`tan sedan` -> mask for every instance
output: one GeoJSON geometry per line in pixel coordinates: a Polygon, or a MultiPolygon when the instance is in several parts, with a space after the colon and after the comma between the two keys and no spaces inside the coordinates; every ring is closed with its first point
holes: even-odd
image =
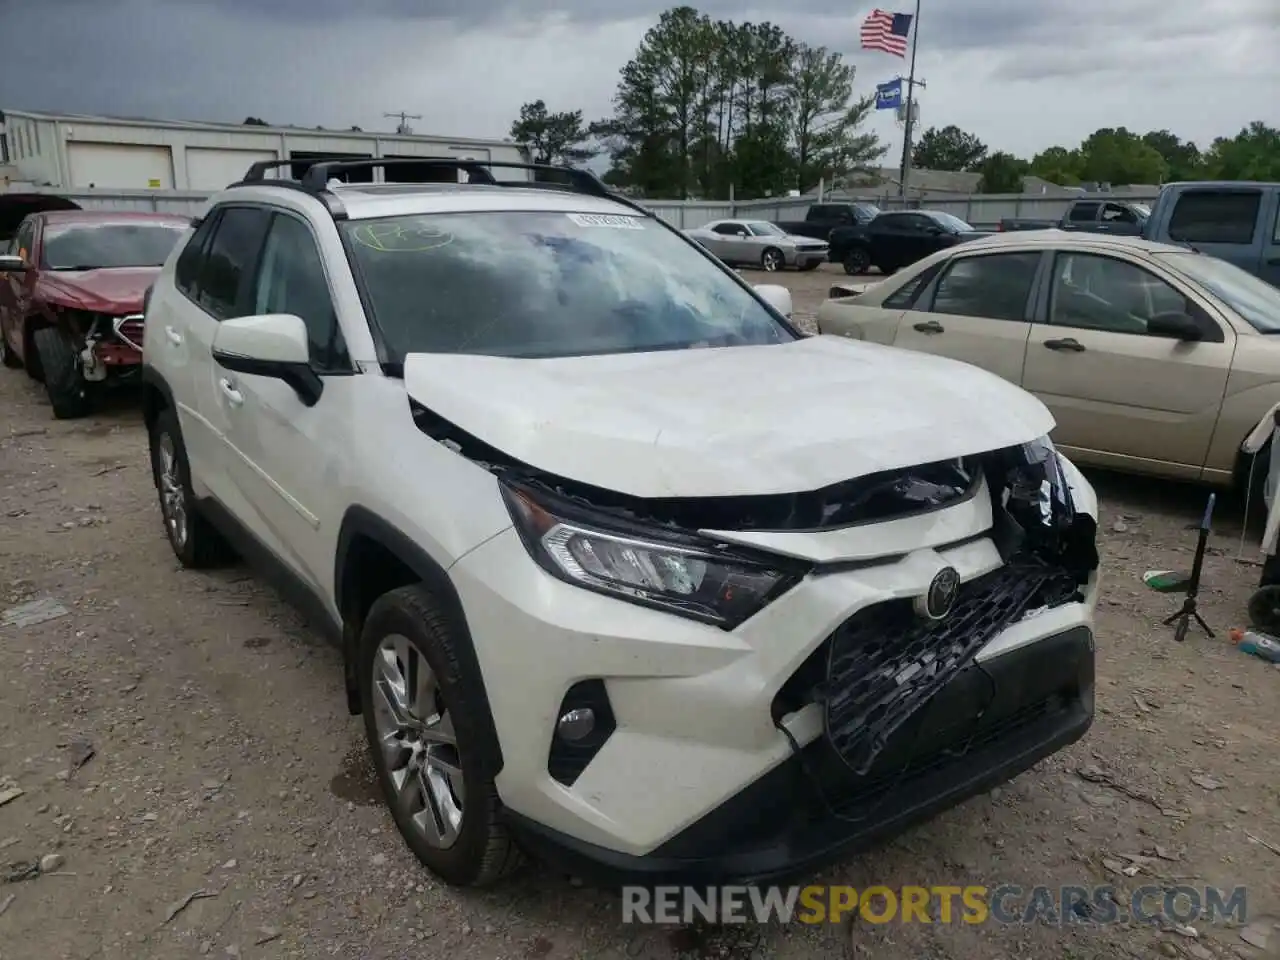
{"type": "MultiPolygon", "coordinates": [[[[1280,291],[1234,266],[1186,248],[1128,238],[1050,231],[1005,234],[974,240],[933,255],[855,295],[826,300],[817,313],[819,333],[852,337],[962,360],[998,374],[1040,397],[1056,418],[1055,442],[1073,460],[1117,469],[1226,486],[1242,480],[1249,466],[1239,449],[1244,438],[1280,396],[1280,291]]],[[[902,403],[911,403],[911,384],[903,384],[902,403]]]]}

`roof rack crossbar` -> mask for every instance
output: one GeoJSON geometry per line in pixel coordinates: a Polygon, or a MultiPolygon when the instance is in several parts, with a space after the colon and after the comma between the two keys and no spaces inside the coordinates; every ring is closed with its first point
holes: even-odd
{"type": "Polygon", "coordinates": [[[425,170],[465,172],[471,176],[471,182],[492,185],[500,183],[492,175],[491,169],[508,169],[553,174],[565,178],[573,191],[611,199],[616,198],[592,172],[564,166],[519,162],[425,157],[419,158],[364,159],[359,160],[321,161],[313,163],[301,179],[302,186],[315,191],[323,190],[330,179],[337,174],[354,170],[411,166],[425,170]]]}
{"type": "Polygon", "coordinates": [[[290,167],[296,164],[309,162],[290,159],[277,159],[275,160],[266,160],[254,162],[248,169],[240,182],[245,183],[263,181],[267,171],[283,167],[290,167]]]}

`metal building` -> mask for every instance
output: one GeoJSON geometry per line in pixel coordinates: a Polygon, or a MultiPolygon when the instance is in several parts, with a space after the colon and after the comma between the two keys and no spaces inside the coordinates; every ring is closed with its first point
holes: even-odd
{"type": "MultiPolygon", "coordinates": [[[[214,192],[239,179],[252,162],[285,158],[298,161],[296,176],[308,161],[323,157],[386,158],[448,157],[495,161],[528,162],[527,152],[519,145],[504,141],[299,128],[60,115],[8,110],[0,112],[0,185],[50,187],[70,192],[80,190],[154,190],[214,192]]],[[[435,177],[409,166],[387,170],[385,180],[420,181],[435,177]]]]}

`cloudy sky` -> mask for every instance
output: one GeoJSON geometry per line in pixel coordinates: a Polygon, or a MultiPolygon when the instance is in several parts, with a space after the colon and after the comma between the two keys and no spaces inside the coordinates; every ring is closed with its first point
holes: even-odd
{"type": "MultiPolygon", "coordinates": [[[[418,113],[417,132],[480,137],[504,137],[521,102],[541,96],[552,109],[582,109],[588,120],[607,115],[619,70],[664,5],[648,0],[58,0],[0,0],[0,108],[229,121],[255,115],[276,123],[392,130],[386,112],[418,113]]],[[[1167,128],[1203,143],[1258,119],[1280,124],[1280,0],[923,0],[917,75],[929,83],[921,97],[923,126],[956,124],[979,135],[990,147],[1027,155],[1053,144],[1074,145],[1098,127],[1123,125],[1139,131],[1167,128]]],[[[860,92],[906,69],[905,62],[883,53],[858,51],[858,25],[876,0],[704,1],[697,8],[714,16],[775,21],[799,39],[840,50],[856,65],[860,92]]],[[[874,119],[873,130],[899,146],[901,134],[887,112],[874,119]]],[[[913,0],[889,8],[909,13],[913,0]]]]}

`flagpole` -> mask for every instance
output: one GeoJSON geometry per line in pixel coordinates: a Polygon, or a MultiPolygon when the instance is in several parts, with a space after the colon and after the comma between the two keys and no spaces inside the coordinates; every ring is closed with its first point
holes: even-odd
{"type": "Polygon", "coordinates": [[[903,146],[900,170],[900,197],[905,201],[907,193],[911,156],[911,145],[914,122],[914,100],[916,57],[918,38],[921,0],[916,0],[914,17],[911,25],[912,33],[912,49],[908,80],[907,103],[903,146]]]}

